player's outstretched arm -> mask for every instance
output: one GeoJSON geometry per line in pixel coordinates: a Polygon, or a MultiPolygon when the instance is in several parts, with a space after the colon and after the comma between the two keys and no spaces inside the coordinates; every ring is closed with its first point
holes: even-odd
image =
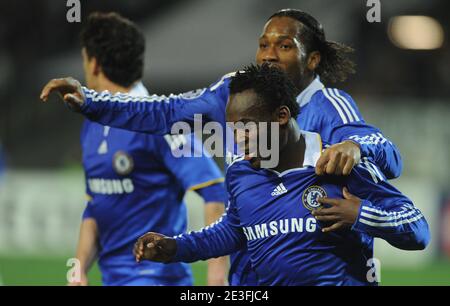
{"type": "Polygon", "coordinates": [[[81,86],[79,82],[72,78],[53,79],[42,89],[41,98],[45,102],[53,91],[59,93],[65,103],[73,110],[79,112],[90,120],[108,126],[134,131],[160,135],[180,133],[179,129],[172,130],[175,123],[182,122],[189,124],[192,130],[194,123],[201,120],[200,125],[208,121],[223,122],[228,90],[227,83],[223,80],[210,87],[184,94],[164,96],[156,95],[138,97],[120,93],[114,94],[105,91],[100,93],[81,86]]]}
{"type": "Polygon", "coordinates": [[[233,209],[231,203],[226,213],[216,222],[198,231],[188,233],[180,235],[174,238],[170,238],[156,233],[149,233],[141,237],[135,245],[134,252],[137,262],[143,259],[167,263],[174,262],[186,262],[188,263],[228,255],[244,247],[246,243],[246,239],[244,234],[239,226],[234,213],[229,212],[233,209]]]}

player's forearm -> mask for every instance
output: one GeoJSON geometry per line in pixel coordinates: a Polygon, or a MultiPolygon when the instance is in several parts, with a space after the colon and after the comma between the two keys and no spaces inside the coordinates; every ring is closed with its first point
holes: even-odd
{"type": "Polygon", "coordinates": [[[380,238],[385,240],[392,245],[400,249],[409,250],[421,250],[425,248],[429,242],[430,238],[429,228],[427,222],[421,212],[410,203],[406,202],[397,206],[393,209],[382,209],[379,205],[375,205],[368,201],[362,201],[358,217],[352,229],[358,231],[363,232],[371,236],[380,238]]]}
{"type": "Polygon", "coordinates": [[[228,222],[228,218],[226,214],[216,222],[198,231],[180,235],[176,237],[177,249],[175,257],[173,259],[174,262],[192,262],[225,256],[230,254],[244,247],[246,242],[245,237],[241,230],[228,222]]]}
{"type": "MultiPolygon", "coordinates": [[[[208,259],[208,279],[207,281],[208,285],[225,285],[226,283],[228,267],[228,256],[224,256],[218,258],[208,259]]],[[[219,219],[223,215],[225,211],[224,207],[224,203],[220,202],[209,202],[205,204],[205,225],[211,224],[219,219]]]]}
{"type": "Polygon", "coordinates": [[[80,234],[76,253],[76,257],[80,262],[81,268],[83,273],[87,273],[96,259],[98,252],[98,237],[97,226],[95,220],[91,218],[83,219],[80,230],[80,234]]]}
{"type": "Polygon", "coordinates": [[[108,93],[98,93],[83,87],[84,98],[84,102],[81,108],[81,113],[91,120],[106,125],[118,128],[139,132],[143,132],[162,135],[170,133],[179,133],[171,130],[174,123],[182,121],[192,125],[194,124],[194,114],[204,114],[203,118],[208,117],[211,111],[212,104],[202,98],[198,98],[187,103],[181,96],[170,95],[169,97],[156,95],[143,97],[134,97],[129,95],[119,94],[112,95],[108,93]]]}
{"type": "Polygon", "coordinates": [[[204,216],[205,222],[205,226],[206,226],[213,223],[219,219],[225,212],[225,208],[224,203],[220,202],[206,202],[205,205],[205,212],[204,216]]]}

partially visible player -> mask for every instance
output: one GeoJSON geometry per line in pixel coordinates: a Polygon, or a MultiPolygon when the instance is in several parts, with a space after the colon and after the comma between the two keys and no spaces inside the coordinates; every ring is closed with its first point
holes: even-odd
{"type": "Polygon", "coordinates": [[[368,277],[368,264],[373,255],[373,237],[380,237],[395,247],[406,250],[422,250],[427,246],[430,236],[428,225],[424,217],[411,201],[382,178],[374,177],[370,169],[375,165],[363,164],[354,167],[350,175],[334,179],[316,175],[314,168],[323,148],[318,134],[300,130],[294,118],[298,115],[299,107],[295,100],[294,86],[283,72],[275,68],[264,65],[260,67],[251,66],[233,78],[230,85],[230,99],[227,106],[227,122],[279,123],[279,164],[272,168],[260,168],[262,159],[259,150],[255,156],[249,155],[248,145],[266,133],[259,129],[249,132],[235,130],[236,142],[244,144],[247,151],[229,167],[226,176],[230,202],[226,215],[219,222],[200,231],[169,238],[157,233],[149,233],[138,239],[134,251],[138,260],[146,259],[161,262],[191,262],[228,254],[247,247],[252,265],[256,272],[259,285],[377,285],[376,280],[368,277]]]}
{"type": "MultiPolygon", "coordinates": [[[[71,285],[84,285],[88,283],[87,274],[93,262],[98,259],[104,285],[192,285],[192,277],[189,265],[176,263],[167,266],[157,263],[137,265],[132,254],[133,242],[146,231],[153,230],[181,234],[186,230],[187,216],[183,198],[186,191],[195,189],[205,200],[205,220],[209,225],[224,213],[225,194],[222,175],[212,159],[204,155],[197,158],[184,157],[176,158],[172,151],[179,149],[180,144],[187,143],[185,136],[156,136],[107,127],[86,119],[81,134],[82,154],[88,200],[83,216],[76,256],[81,262],[82,281],[71,285]]],[[[88,17],[81,34],[83,65],[87,86],[102,91],[127,93],[132,96],[149,95],[140,81],[143,69],[145,38],[135,24],[115,13],[93,13],[88,17]]],[[[226,257],[208,262],[208,284],[213,285],[225,285],[227,268],[226,257]]]]}

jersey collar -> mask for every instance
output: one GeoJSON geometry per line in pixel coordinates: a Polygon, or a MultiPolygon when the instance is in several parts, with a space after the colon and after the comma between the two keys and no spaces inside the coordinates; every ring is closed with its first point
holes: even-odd
{"type": "Polygon", "coordinates": [[[320,135],[316,133],[304,131],[302,129],[301,133],[305,140],[305,151],[304,156],[303,167],[299,168],[294,168],[288,169],[282,172],[281,173],[275,170],[271,169],[266,169],[269,171],[281,177],[289,173],[297,171],[302,171],[311,167],[315,167],[316,164],[321,154],[322,148],[322,143],[320,135]]]}
{"type": "Polygon", "coordinates": [[[305,150],[303,166],[306,167],[308,166],[315,167],[318,160],[321,154],[322,150],[322,143],[320,135],[316,133],[304,131],[301,131],[302,135],[304,136],[306,149],[305,150]]]}
{"type": "Polygon", "coordinates": [[[310,102],[312,96],[318,91],[323,89],[324,88],[324,84],[320,81],[320,77],[318,76],[297,96],[297,102],[301,108],[302,107],[306,105],[306,104],[310,102]]]}
{"type": "Polygon", "coordinates": [[[148,96],[149,94],[148,90],[145,87],[142,83],[141,81],[138,81],[132,88],[129,92],[128,94],[132,96],[148,96]]]}

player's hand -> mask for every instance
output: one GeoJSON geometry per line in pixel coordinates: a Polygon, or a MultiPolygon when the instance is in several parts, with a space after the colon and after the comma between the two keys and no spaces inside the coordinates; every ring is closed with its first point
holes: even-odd
{"type": "Polygon", "coordinates": [[[52,92],[58,93],[61,98],[64,102],[70,109],[74,111],[79,112],[81,107],[84,102],[83,94],[82,90],[81,85],[78,81],[70,77],[65,78],[53,79],[48,82],[42,90],[40,97],[45,103],[52,92]]]}
{"type": "Polygon", "coordinates": [[[318,201],[322,204],[327,204],[331,207],[317,209],[312,212],[313,216],[319,221],[332,224],[322,229],[322,232],[332,232],[337,230],[350,228],[354,224],[358,217],[361,200],[357,197],[349,193],[348,189],[345,186],[343,189],[343,199],[322,198],[318,198],[318,201]]]}
{"type": "Polygon", "coordinates": [[[166,263],[170,261],[175,256],[176,252],[176,243],[175,239],[167,237],[159,233],[149,232],[140,237],[135,244],[133,252],[138,263],[142,260],[146,260],[166,263]]]}
{"type": "Polygon", "coordinates": [[[80,278],[80,282],[70,282],[66,285],[69,286],[89,286],[88,277],[86,273],[82,273],[80,278]]]}
{"type": "Polygon", "coordinates": [[[322,154],[317,162],[315,171],[317,175],[322,175],[326,174],[331,175],[349,175],[354,166],[360,162],[361,156],[360,147],[355,143],[351,141],[345,141],[334,145],[326,149],[322,154]]]}

